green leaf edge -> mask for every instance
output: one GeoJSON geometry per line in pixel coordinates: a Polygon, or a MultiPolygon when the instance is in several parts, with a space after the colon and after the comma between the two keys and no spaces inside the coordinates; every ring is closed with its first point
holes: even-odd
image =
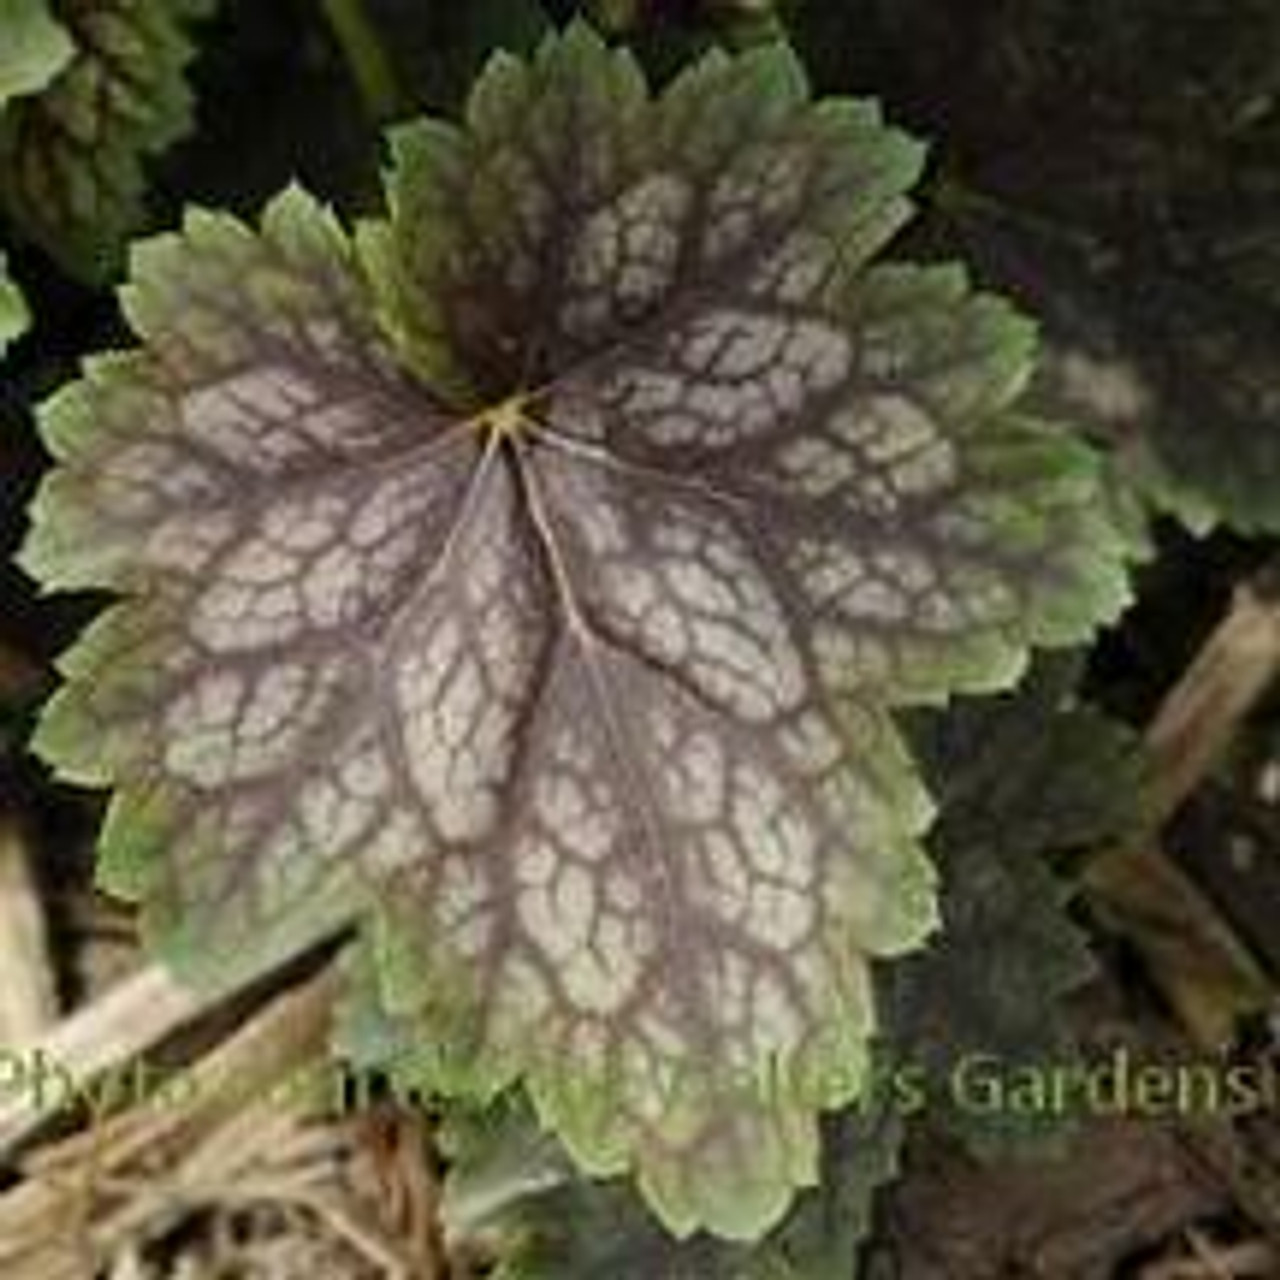
{"type": "MultiPolygon", "coordinates": [[[[113,141],[114,163],[108,217],[101,210],[88,222],[82,215],[48,221],[46,209],[15,184],[0,182],[0,193],[8,218],[21,234],[48,253],[66,274],[94,288],[105,284],[117,277],[131,237],[146,221],[147,165],[190,132],[194,124],[194,98],[185,74],[198,49],[187,28],[215,12],[219,0],[137,0],[132,17],[144,13],[169,26],[161,32],[160,50],[151,57],[170,61],[155,83],[163,93],[157,110],[149,111],[145,119],[132,118],[113,141]]],[[[62,76],[84,56],[72,33],[59,23],[53,23],[60,37],[45,36],[51,42],[58,38],[59,62],[56,72],[23,99],[16,99],[11,114],[41,109],[42,91],[57,92],[62,76]]],[[[0,112],[0,158],[7,163],[13,123],[0,112]]]]}
{"type": "Polygon", "coordinates": [[[46,0],[0,0],[0,31],[4,31],[6,47],[0,55],[0,110],[4,109],[11,100],[37,93],[45,87],[61,72],[74,56],[75,45],[66,28],[51,14],[46,0]]]}
{"type": "Polygon", "coordinates": [[[31,322],[31,315],[22,292],[9,275],[5,255],[0,251],[0,357],[4,356],[9,346],[27,331],[31,322]]]}
{"type": "MultiPolygon", "coordinates": [[[[1038,606],[1022,637],[992,637],[932,672],[932,684],[919,698],[939,697],[932,685],[950,684],[952,689],[985,690],[1010,684],[1026,664],[1025,644],[1067,644],[1079,639],[1082,628],[1118,611],[1128,599],[1127,580],[1120,567],[1122,543],[1109,524],[1087,502],[1097,491],[1097,464],[1088,450],[1041,428],[1022,423],[1015,434],[1033,458],[1039,444],[1050,444],[1056,467],[1051,490],[1072,498],[1091,532],[1093,573],[1083,573],[1069,604],[1056,597],[1038,606]]],[[[600,1176],[627,1168],[627,1156],[606,1135],[608,1099],[586,1097],[556,1069],[521,1068],[516,1062],[469,1064],[462,1078],[435,1080],[449,1089],[492,1094],[523,1073],[542,1119],[560,1130],[582,1163],[600,1176]]],[[[813,1182],[816,1154],[812,1131],[813,1099],[805,1100],[810,1133],[781,1158],[785,1168],[786,1196],[769,1193],[768,1202],[747,1206],[709,1205],[700,1213],[672,1201],[661,1186],[641,1185],[677,1235],[704,1221],[731,1238],[754,1238],[784,1211],[793,1187],[813,1182]]],[[[145,870],[156,863],[159,848],[143,817],[146,801],[125,795],[104,838],[103,873],[105,881],[133,895],[145,894],[152,883],[145,870]]],[[[899,827],[888,839],[903,867],[911,868],[918,900],[931,898],[932,878],[917,839],[928,826],[933,809],[899,743],[886,781],[896,798],[899,827]]],[[[827,1086],[817,1103],[824,1108],[840,1106],[856,1096],[860,1083],[848,1069],[849,1059],[865,1059],[865,1046],[857,1036],[838,1035],[825,1054],[828,1066],[837,1062],[842,1083],[827,1086]]],[[[98,784],[109,780],[77,761],[54,716],[37,737],[37,750],[55,765],[64,760],[63,776],[98,784]]],[[[402,1000],[406,974],[410,991],[417,989],[421,976],[391,932],[384,935],[381,953],[392,1007],[402,1000]]],[[[70,401],[54,399],[41,419],[42,432],[56,452],[66,453],[85,424],[71,421],[70,401]]],[[[1004,312],[1011,370],[1029,349],[1028,327],[1009,307],[1004,312]]],[[[27,567],[57,573],[56,557],[28,552],[27,567]]],[[[284,207],[297,208],[299,198],[287,196],[270,206],[263,220],[264,231],[284,207]]],[[[933,925],[933,907],[913,930],[912,945],[933,925]]],[[[244,227],[234,220],[210,214],[208,226],[244,227]]],[[[895,270],[922,280],[926,269],[884,268],[880,278],[895,270]]],[[[149,244],[179,247],[174,237],[160,237],[137,250],[146,255],[149,244]]],[[[946,278],[963,290],[968,277],[952,268],[946,278]]],[[[174,922],[161,920],[151,934],[170,932],[174,922]]],[[[188,219],[188,235],[201,223],[188,219]]]]}

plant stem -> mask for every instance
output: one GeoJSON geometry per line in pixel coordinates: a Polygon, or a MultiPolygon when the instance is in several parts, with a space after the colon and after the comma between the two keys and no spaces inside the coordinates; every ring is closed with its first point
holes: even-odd
{"type": "Polygon", "coordinates": [[[1214,1051],[1231,1042],[1240,1019],[1268,1008],[1275,991],[1256,958],[1196,882],[1163,852],[1158,832],[1211,771],[1248,715],[1280,675],[1280,604],[1272,595],[1273,565],[1237,592],[1230,610],[1161,707],[1145,738],[1153,767],[1147,793],[1145,837],[1108,851],[1087,865],[1084,886],[1105,919],[1132,939],[1145,958],[1151,975],[1194,1039],[1214,1051]]]}
{"type": "Polygon", "coordinates": [[[1149,799],[1153,827],[1165,823],[1206,776],[1226,750],[1244,720],[1280,676],[1280,602],[1268,597],[1264,578],[1275,571],[1265,570],[1256,583],[1238,587],[1229,611],[1173,690],[1168,694],[1146,735],[1154,773],[1149,799]]]}
{"type": "Polygon", "coordinates": [[[325,15],[342,51],[370,118],[377,124],[395,118],[401,112],[402,96],[392,64],[375,23],[371,19],[362,0],[321,0],[325,15]]]}

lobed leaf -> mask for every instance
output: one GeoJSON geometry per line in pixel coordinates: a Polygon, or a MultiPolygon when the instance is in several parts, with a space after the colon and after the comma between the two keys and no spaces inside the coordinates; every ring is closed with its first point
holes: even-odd
{"type": "Polygon", "coordinates": [[[363,227],[354,250],[335,221],[297,191],[271,205],[258,232],[211,213],[138,250],[123,304],[143,348],[97,360],[44,411],[44,434],[61,463],[36,501],[24,562],[50,586],[114,588],[121,598],[63,662],[68,682],[47,711],[37,745],[69,778],[117,788],[102,854],[107,881],[142,897],[187,968],[223,971],[284,929],[370,901],[387,1012],[422,1029],[413,1068],[427,1089],[484,1098],[522,1080],[540,1116],[591,1175],[633,1173],[671,1231],[758,1237],[818,1173],[818,1112],[848,1102],[864,1088],[873,1013],[869,960],[917,947],[935,923],[933,873],[918,840],[932,810],[889,708],[1010,682],[1031,645],[1075,642],[1125,600],[1122,560],[1088,452],[1018,408],[1035,349],[1029,325],[955,271],[869,265],[903,219],[921,153],[864,103],[811,102],[800,66],[782,49],[700,62],[655,100],[633,62],[577,25],[525,61],[498,56],[479,80],[462,126],[423,122],[395,135],[389,218],[363,227]]]}
{"type": "Polygon", "coordinates": [[[59,7],[59,36],[44,35],[41,47],[56,54],[61,66],[39,94],[14,101],[0,116],[0,204],[23,233],[50,253],[69,272],[93,283],[113,277],[121,266],[128,238],[144,223],[145,161],[165,150],[191,127],[192,99],[184,74],[194,52],[189,36],[190,23],[210,10],[215,0],[70,0],[59,7]]]}
{"type": "MultiPolygon", "coordinates": [[[[957,1106],[951,1075],[959,1064],[984,1056],[1008,1068],[1069,1062],[1079,1051],[1062,1002],[1095,972],[1086,939],[1067,913],[1070,883],[1054,871],[1053,856],[1123,838],[1140,822],[1141,751],[1131,731],[1078,700],[1076,663],[1041,664],[1013,694],[974,700],[914,716],[911,735],[941,808],[929,842],[942,874],[943,935],[930,951],[878,967],[877,985],[884,1001],[882,1091],[824,1124],[821,1186],[800,1198],[784,1223],[750,1250],[706,1240],[671,1241],[622,1187],[593,1185],[578,1177],[563,1152],[523,1109],[504,1099],[480,1115],[456,1108],[447,1112],[441,1135],[449,1167],[441,1209],[455,1256],[492,1259],[502,1280],[542,1280],[572,1276],[596,1280],[632,1269],[659,1280],[831,1280],[853,1276],[876,1190],[895,1176],[904,1119],[923,1103],[928,1121],[951,1129],[980,1156],[1017,1150],[1059,1135],[1072,1118],[957,1106]],[[915,1093],[895,1092],[887,1081],[892,1070],[910,1072],[915,1093]]],[[[391,1064],[394,1078],[412,1081],[419,1047],[411,1025],[397,1024],[379,1010],[375,965],[359,951],[340,1046],[361,1065],[391,1064]]]]}
{"type": "MultiPolygon", "coordinates": [[[[451,1259],[459,1266],[481,1266],[496,1280],[595,1280],[634,1272],[656,1280],[834,1280],[854,1275],[859,1251],[870,1226],[874,1193],[897,1174],[903,1112],[882,1095],[824,1121],[819,1186],[800,1197],[783,1222],[764,1239],[750,1245],[715,1240],[702,1233],[684,1241],[671,1238],[624,1184],[593,1182],[581,1176],[561,1146],[516,1097],[506,1095],[482,1110],[456,1103],[444,1107],[434,1136],[447,1168],[438,1214],[451,1259]]],[[[337,1019],[336,1049],[361,1071],[381,1067],[390,1071],[393,1093],[404,1105],[437,1107],[439,1102],[413,1091],[414,1064],[425,1048],[413,1024],[390,1016],[380,1002],[376,959],[368,946],[356,946],[345,953],[346,988],[337,1019]]]]}
{"type": "Polygon", "coordinates": [[[904,1128],[900,1109],[881,1095],[823,1120],[819,1185],[799,1198],[778,1227],[754,1244],[724,1242],[701,1233],[684,1240],[673,1239],[626,1185],[586,1180],[554,1137],[541,1128],[527,1106],[508,1093],[482,1108],[454,1101],[445,1106],[416,1089],[423,1055],[431,1052],[413,1021],[390,1015],[380,996],[378,959],[371,946],[356,944],[344,954],[344,990],[335,1021],[334,1047],[356,1070],[388,1073],[393,1096],[405,1106],[427,1107],[439,1114],[433,1137],[447,1167],[438,1214],[451,1259],[461,1265],[484,1265],[494,1280],[593,1280],[635,1271],[655,1280],[837,1280],[853,1274],[861,1245],[870,1228],[874,1193],[896,1176],[904,1128]]]}

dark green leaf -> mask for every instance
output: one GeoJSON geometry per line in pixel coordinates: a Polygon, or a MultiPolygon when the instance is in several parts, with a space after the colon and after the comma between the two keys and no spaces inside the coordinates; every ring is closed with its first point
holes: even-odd
{"type": "Polygon", "coordinates": [[[1122,838],[1138,827],[1142,789],[1141,752],[1131,731],[1074,699],[1067,667],[1041,671],[1015,694],[961,703],[947,711],[919,716],[912,736],[942,810],[929,842],[942,874],[942,934],[926,953],[891,964],[882,970],[887,1050],[895,1060],[926,1069],[932,1113],[981,1149],[1054,1130],[1054,1115],[958,1106],[955,1072],[982,1055],[1010,1074],[1019,1066],[1058,1066],[1074,1061],[1078,1049],[1061,1001],[1095,972],[1086,938],[1066,913],[1073,887],[1053,868],[1051,856],[1122,838]]]}
{"type": "Polygon", "coordinates": [[[578,1176],[555,1142],[520,1109],[502,1102],[483,1115],[453,1112],[441,1132],[450,1167],[441,1208],[447,1238],[456,1256],[491,1260],[494,1280],[609,1280],[622,1275],[642,1275],[648,1280],[853,1280],[861,1242],[869,1228],[873,1193],[897,1173],[902,1121],[892,1109],[879,1107],[829,1118],[824,1127],[820,1187],[804,1193],[784,1222],[765,1239],[751,1246],[731,1244],[700,1235],[678,1242],[665,1232],[625,1185],[591,1183],[578,1176]]]}
{"type": "Polygon", "coordinates": [[[1217,0],[1188,0],[1172,22],[1165,6],[1090,0],[1029,0],[1026,4],[980,6],[978,15],[921,0],[902,0],[884,9],[898,25],[892,42],[930,83],[947,85],[947,127],[953,132],[951,160],[962,184],[983,196],[960,204],[958,226],[966,251],[999,287],[1013,290],[1045,320],[1047,336],[1068,361],[1074,413],[1110,398],[1092,424],[1114,443],[1118,477],[1159,510],[1170,510],[1197,530],[1217,520],[1247,532],[1280,531],[1280,150],[1280,9],[1270,0],[1241,0],[1227,21],[1217,0]]]}
{"type": "Polygon", "coordinates": [[[0,116],[0,203],[25,234],[52,254],[66,270],[93,283],[113,276],[121,266],[128,237],[144,223],[145,161],[168,147],[190,128],[193,102],[183,74],[194,52],[188,35],[192,20],[210,9],[214,0],[73,0],[58,10],[74,45],[74,54],[42,92],[14,102],[0,116]]]}

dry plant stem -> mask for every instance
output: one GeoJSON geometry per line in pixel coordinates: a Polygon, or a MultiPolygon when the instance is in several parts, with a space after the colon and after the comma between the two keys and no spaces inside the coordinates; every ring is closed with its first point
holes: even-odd
{"type": "Polygon", "coordinates": [[[243,1112],[245,1097],[260,1098],[269,1083],[321,1057],[326,1045],[336,978],[331,967],[306,984],[284,993],[243,1024],[234,1035],[193,1064],[175,1080],[167,1096],[179,1101],[132,1109],[44,1151],[27,1163],[31,1172],[44,1173],[62,1165],[77,1166],[94,1150],[101,1162],[120,1163],[140,1153],[161,1147],[168,1136],[182,1142],[190,1129],[205,1126],[224,1116],[233,1119],[243,1112]]]}
{"type": "Polygon", "coordinates": [[[1262,698],[1280,673],[1280,602],[1263,599],[1253,587],[1246,585],[1237,590],[1231,610],[1161,707],[1145,738],[1154,768],[1154,777],[1148,796],[1155,827],[1167,821],[1203,779],[1228,746],[1242,720],[1262,698]]]}
{"type": "Polygon", "coordinates": [[[179,986],[158,967],[150,967],[109,991],[105,996],[80,1010],[37,1038],[10,1046],[16,1072],[0,1098],[0,1161],[11,1158],[16,1148],[62,1107],[75,1102],[74,1090],[83,1088],[104,1071],[127,1064],[174,1032],[209,1012],[209,1004],[197,994],[179,986]],[[45,1088],[34,1088],[37,1070],[44,1069],[45,1088]],[[27,1080],[18,1077],[29,1072],[27,1080]]]}
{"type": "Polygon", "coordinates": [[[58,1019],[59,1012],[43,907],[31,871],[28,846],[20,822],[0,810],[0,1049],[33,1041],[58,1019]]]}
{"type": "Polygon", "coordinates": [[[1138,1280],[1219,1280],[1222,1276],[1230,1280],[1269,1280],[1280,1273],[1280,1259],[1264,1242],[1250,1242],[1212,1251],[1206,1255],[1203,1248],[1197,1249],[1198,1257],[1190,1259],[1177,1259],[1153,1263],[1142,1270],[1138,1280]]]}
{"type": "Polygon", "coordinates": [[[1274,1141],[1268,1121],[1274,1119],[1264,1114],[1255,1123],[1183,1124],[1178,1129],[1178,1143],[1213,1184],[1226,1189],[1239,1210],[1263,1232],[1273,1253],[1280,1259],[1280,1148],[1271,1151],[1274,1141]]]}
{"type": "Polygon", "coordinates": [[[35,1039],[9,1046],[15,1074],[0,1092],[0,1160],[7,1160],[51,1117],[69,1105],[90,1100],[92,1082],[107,1072],[129,1067],[146,1052],[177,1032],[200,1021],[236,993],[223,991],[213,995],[181,986],[159,966],[149,966],[35,1039]],[[36,1079],[43,1079],[43,1088],[35,1089],[36,1079]]]}
{"type": "Polygon", "coordinates": [[[332,969],[302,988],[285,994],[247,1024],[232,1039],[190,1069],[188,1095],[193,1101],[179,1117],[159,1120],[168,1133],[153,1130],[142,1145],[143,1130],[129,1131],[130,1116],[122,1116],[116,1131],[124,1141],[108,1139],[108,1156],[116,1166],[165,1146],[181,1151],[173,1168],[128,1187],[134,1193],[119,1211],[94,1225],[94,1245],[98,1255],[113,1253],[137,1236],[202,1205],[222,1207],[271,1203],[302,1208],[389,1276],[410,1276],[400,1252],[337,1188],[337,1173],[352,1144],[337,1126],[308,1126],[309,1113],[328,1099],[272,1100],[270,1089],[324,1064],[335,984],[332,969]],[[245,1109],[237,1096],[247,1091],[257,1100],[245,1109]]]}
{"type": "Polygon", "coordinates": [[[406,1108],[382,1108],[360,1118],[353,1130],[357,1140],[373,1157],[371,1164],[379,1186],[379,1202],[386,1205],[385,1220],[394,1225],[397,1238],[403,1241],[405,1252],[412,1257],[414,1274],[420,1280],[442,1280],[450,1274],[449,1246],[445,1243],[441,1207],[441,1187],[433,1153],[431,1128],[420,1111],[406,1108]]]}
{"type": "Polygon", "coordinates": [[[1116,930],[1129,938],[1143,955],[1147,971],[1193,1041],[1205,1051],[1217,1052],[1231,1044],[1240,1021],[1267,1008],[1274,994],[1272,985],[1257,961],[1199,887],[1164,852],[1154,836],[1146,843],[1111,851],[1096,860],[1086,873],[1085,885],[1101,916],[1116,930]]]}
{"type": "Polygon", "coordinates": [[[1156,834],[1214,766],[1244,720],[1280,673],[1280,605],[1251,584],[1238,589],[1230,610],[1163,704],[1145,736],[1153,767],[1146,801],[1147,837],[1097,857],[1086,870],[1085,886],[1104,918],[1134,941],[1147,960],[1149,972],[1193,1039],[1205,1049],[1219,1049],[1230,1042],[1239,1019],[1267,1007],[1274,990],[1255,959],[1191,879],[1164,854],[1156,834]]]}
{"type": "MultiPolygon", "coordinates": [[[[330,970],[274,1000],[186,1072],[169,1096],[177,1100],[134,1107],[44,1151],[27,1166],[28,1178],[0,1199],[0,1274],[80,1277],[73,1265],[75,1256],[106,1256],[140,1228],[141,1220],[168,1216],[189,1205],[198,1188],[245,1186],[248,1166],[302,1158],[294,1131],[301,1118],[269,1100],[271,1084],[324,1057],[336,978],[330,970]],[[246,1093],[258,1100],[247,1112],[242,1099],[246,1093]],[[247,1113],[256,1117],[253,1130],[243,1127],[247,1113]],[[154,1185],[148,1182],[147,1170],[158,1171],[154,1185]]],[[[299,1189],[305,1180],[281,1166],[280,1181],[299,1189]]],[[[150,970],[142,979],[152,985],[150,970]]]]}

